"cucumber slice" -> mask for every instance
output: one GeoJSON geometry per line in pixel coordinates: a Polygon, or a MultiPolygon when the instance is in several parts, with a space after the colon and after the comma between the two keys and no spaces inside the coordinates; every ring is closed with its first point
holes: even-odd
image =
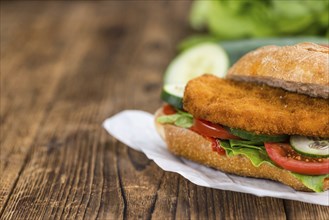
{"type": "Polygon", "coordinates": [[[245,131],[243,130],[230,128],[231,133],[236,136],[240,137],[240,138],[252,141],[263,142],[282,142],[288,139],[288,135],[266,135],[260,134],[262,135],[255,134],[251,132],[245,131]]]}
{"type": "Polygon", "coordinates": [[[305,155],[309,156],[318,157],[329,157],[329,139],[324,139],[316,138],[301,136],[291,136],[290,139],[290,143],[293,148],[298,152],[305,155]]]}
{"type": "Polygon", "coordinates": [[[163,87],[163,89],[161,95],[162,100],[166,102],[174,107],[179,109],[183,109],[183,101],[182,103],[185,86],[186,85],[180,84],[168,84],[163,87]]]}
{"type": "Polygon", "coordinates": [[[205,73],[213,74],[219,77],[224,77],[226,73],[229,66],[229,60],[227,55],[225,51],[221,46],[216,43],[203,43],[195,46],[185,51],[178,56],[171,62],[166,71],[164,78],[164,84],[185,84],[191,79],[201,75],[205,73]]]}

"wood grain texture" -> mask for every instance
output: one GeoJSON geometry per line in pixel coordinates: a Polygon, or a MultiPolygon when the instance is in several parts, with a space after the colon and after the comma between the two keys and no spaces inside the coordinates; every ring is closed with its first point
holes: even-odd
{"type": "Polygon", "coordinates": [[[85,1],[73,2],[1,2],[1,82],[0,197],[0,219],[151,219],[280,219],[326,219],[329,214],[327,207],[271,198],[262,198],[246,194],[217,190],[196,186],[177,174],[165,172],[141,153],[133,150],[108,135],[100,125],[104,119],[124,109],[140,109],[151,112],[155,111],[161,103],[159,98],[163,73],[170,60],[174,57],[177,43],[190,34],[187,21],[190,1],[116,1],[94,2],[85,1]]]}

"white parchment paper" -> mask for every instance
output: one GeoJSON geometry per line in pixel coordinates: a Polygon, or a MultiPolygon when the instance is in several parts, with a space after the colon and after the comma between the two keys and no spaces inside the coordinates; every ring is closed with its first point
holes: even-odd
{"type": "Polygon", "coordinates": [[[137,110],[125,110],[104,121],[103,126],[107,132],[117,139],[135,150],[143,152],[148,158],[152,160],[160,167],[164,170],[178,173],[195,184],[201,186],[252,194],[258,196],[266,196],[300,201],[310,203],[329,206],[329,191],[321,193],[316,193],[298,192],[289,187],[279,183],[269,180],[249,178],[226,174],[221,172],[172,155],[166,148],[166,144],[157,133],[154,123],[154,116],[149,113],[137,110]]]}

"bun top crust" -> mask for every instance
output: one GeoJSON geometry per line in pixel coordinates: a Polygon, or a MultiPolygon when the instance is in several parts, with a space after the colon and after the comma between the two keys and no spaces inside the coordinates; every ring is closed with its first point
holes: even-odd
{"type": "Polygon", "coordinates": [[[329,94],[329,47],[319,45],[312,43],[302,43],[291,46],[268,46],[262,47],[245,55],[229,69],[227,78],[245,81],[255,81],[267,84],[276,87],[283,88],[287,90],[325,98],[328,98],[329,94]],[[302,89],[298,87],[303,87],[302,89]]]}

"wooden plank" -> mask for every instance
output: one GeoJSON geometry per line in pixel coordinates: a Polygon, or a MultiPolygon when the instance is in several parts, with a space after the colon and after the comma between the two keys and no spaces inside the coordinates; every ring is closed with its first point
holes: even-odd
{"type": "MultiPolygon", "coordinates": [[[[64,73],[58,66],[62,63],[71,60],[71,65],[65,69],[70,72],[70,67],[77,64],[72,58],[77,58],[75,54],[67,54],[68,50],[72,49],[70,45],[73,39],[70,41],[62,42],[67,36],[68,30],[72,29],[72,23],[75,23],[74,15],[70,14],[63,15],[62,18],[66,23],[60,26],[57,25],[62,22],[55,15],[64,10],[60,8],[49,7],[40,4],[24,4],[7,4],[2,8],[1,31],[1,50],[1,135],[0,142],[1,150],[0,171],[1,175],[0,180],[0,213],[1,213],[10,193],[15,185],[25,163],[29,156],[31,145],[39,128],[39,126],[46,114],[49,107],[49,103],[59,80],[64,73]],[[11,15],[12,7],[17,8],[25,11],[21,17],[11,15]],[[57,33],[59,33],[57,38],[46,37],[57,33]],[[47,31],[48,35],[44,35],[47,31]]],[[[84,45],[76,45],[80,51],[75,50],[83,55],[84,45]]]]}
{"type": "MultiPolygon", "coordinates": [[[[55,75],[57,78],[57,75],[66,75],[66,76],[70,74],[70,69],[76,67],[77,61],[81,62],[81,57],[85,54],[84,50],[86,45],[90,45],[86,40],[90,39],[83,37],[79,29],[73,28],[74,25],[80,21],[75,18],[81,19],[80,22],[87,22],[88,18],[83,19],[85,14],[86,6],[75,9],[71,14],[71,10],[64,16],[62,22],[62,26],[66,29],[58,31],[65,34],[71,32],[69,31],[74,31],[75,35],[73,36],[59,36],[61,41],[67,40],[68,45],[63,45],[67,47],[63,52],[65,56],[63,58],[60,62],[55,63],[55,67],[52,65],[48,66],[51,74],[47,76],[43,70],[43,75],[45,75],[45,78],[49,77],[51,81],[55,80],[50,76],[55,75]],[[74,42],[77,36],[76,35],[77,31],[79,34],[79,41],[76,42],[73,47],[70,44],[74,42]],[[65,18],[73,16],[74,20],[65,18]],[[68,53],[71,49],[73,52],[68,53]]],[[[63,12],[66,5],[61,4],[54,8],[52,7],[44,13],[48,13],[47,17],[47,19],[51,18],[56,19],[56,17],[52,16],[49,13],[50,10],[54,9],[57,14],[61,11],[63,12]]],[[[47,86],[48,82],[42,78],[38,75],[34,77],[32,79],[42,83],[40,85],[46,86],[51,93],[51,89],[47,86]]],[[[43,146],[50,146],[51,150],[52,143],[53,138],[47,145],[46,142],[40,144],[43,146]]],[[[46,39],[48,38],[53,39],[51,36],[54,32],[50,32],[48,36],[43,36],[42,39],[46,39]]],[[[50,98],[48,94],[46,101],[42,107],[46,108],[50,98]]],[[[49,22],[47,32],[52,26],[52,22],[48,21],[49,22]]],[[[40,42],[37,44],[42,46],[47,45],[47,43],[40,42]]],[[[87,33],[91,29],[82,30],[82,33],[87,33]]],[[[28,81],[27,84],[30,89],[29,84],[33,85],[34,84],[28,81]]],[[[40,53],[40,48],[37,48],[36,51],[40,53]]],[[[8,173],[10,174],[13,172],[9,169],[8,173]]],[[[8,146],[5,142],[2,146],[8,146]]],[[[8,178],[2,179],[8,181],[8,178]]],[[[46,18],[40,17],[41,20],[46,18]]],[[[27,107],[23,102],[23,106],[27,107]]],[[[90,49],[91,45],[87,48],[90,49]]],[[[15,158],[8,158],[11,159],[17,159],[15,158]]],[[[23,117],[26,114],[22,114],[23,117]]],[[[27,145],[23,147],[28,147],[27,145]]],[[[41,173],[43,171],[38,171],[41,173]]],[[[22,202],[24,203],[24,199],[22,202]]],[[[38,57],[35,58],[38,59],[38,57]]]]}
{"type": "MultiPolygon", "coordinates": [[[[32,218],[38,216],[61,218],[73,217],[77,218],[88,217],[96,217],[95,209],[100,208],[101,195],[99,190],[101,185],[105,185],[103,176],[104,164],[98,162],[102,157],[105,148],[104,144],[98,142],[100,136],[99,131],[104,132],[99,126],[101,122],[109,112],[99,114],[103,108],[107,110],[115,108],[121,108],[123,104],[127,105],[134,91],[125,89],[124,85],[128,82],[133,86],[141,77],[129,72],[130,68],[123,69],[135,59],[139,63],[138,54],[129,58],[130,54],[134,52],[134,45],[136,45],[136,34],[132,35],[135,28],[143,28],[143,23],[137,19],[141,11],[136,11],[136,5],[127,9],[130,16],[124,19],[120,18],[111,20],[120,22],[112,27],[106,27],[100,18],[93,20],[89,28],[95,28],[96,34],[89,36],[94,44],[89,48],[88,55],[84,57],[78,69],[74,69],[72,75],[66,73],[56,91],[56,97],[35,142],[33,144],[33,150],[31,155],[4,212],[4,218],[32,218]],[[108,94],[113,92],[114,97],[120,97],[125,101],[117,100],[108,103],[108,94]],[[113,80],[125,82],[117,86],[113,84],[113,80]],[[97,34],[101,34],[101,38],[95,38],[97,34]],[[116,42],[121,39],[120,43],[116,42]]],[[[117,172],[117,179],[112,179],[108,184],[116,187],[109,188],[110,192],[115,191],[122,195],[121,188],[115,184],[128,184],[122,186],[129,200],[130,194],[134,196],[125,209],[124,215],[135,216],[138,210],[143,213],[143,209],[131,208],[127,207],[141,206],[136,198],[144,185],[144,191],[149,193],[150,197],[154,194],[147,188],[158,185],[147,182],[144,176],[139,175],[125,183],[126,176],[120,179],[121,168],[127,170],[125,156],[121,156],[117,163],[120,169],[114,167],[117,172]],[[139,177],[141,182],[136,186],[136,177],[139,177]],[[125,161],[122,165],[120,161],[125,161]]],[[[114,206],[120,210],[112,216],[120,216],[122,212],[119,198],[112,199],[119,203],[114,206]]],[[[153,164],[150,171],[145,173],[162,174],[154,171],[157,167],[153,164]]],[[[90,6],[85,14],[94,12],[95,8],[90,6]]],[[[119,13],[113,13],[117,17],[120,12],[120,8],[114,8],[119,13]]],[[[151,178],[156,182],[160,178],[151,178]]],[[[105,166],[111,166],[107,161],[105,166]]],[[[148,199],[144,203],[150,203],[148,199]]],[[[94,16],[89,14],[88,18],[94,16]]]]}
{"type": "Polygon", "coordinates": [[[286,219],[284,208],[282,204],[282,200],[273,198],[263,198],[241,193],[211,189],[197,186],[180,177],[170,174],[165,173],[165,174],[158,192],[158,199],[152,216],[157,217],[161,216],[165,219],[175,217],[178,219],[257,219],[286,219]]]}
{"type": "Polygon", "coordinates": [[[314,219],[325,220],[329,219],[329,208],[325,206],[322,206],[316,205],[300,202],[288,200],[285,200],[284,202],[286,214],[288,219],[314,219]]]}

